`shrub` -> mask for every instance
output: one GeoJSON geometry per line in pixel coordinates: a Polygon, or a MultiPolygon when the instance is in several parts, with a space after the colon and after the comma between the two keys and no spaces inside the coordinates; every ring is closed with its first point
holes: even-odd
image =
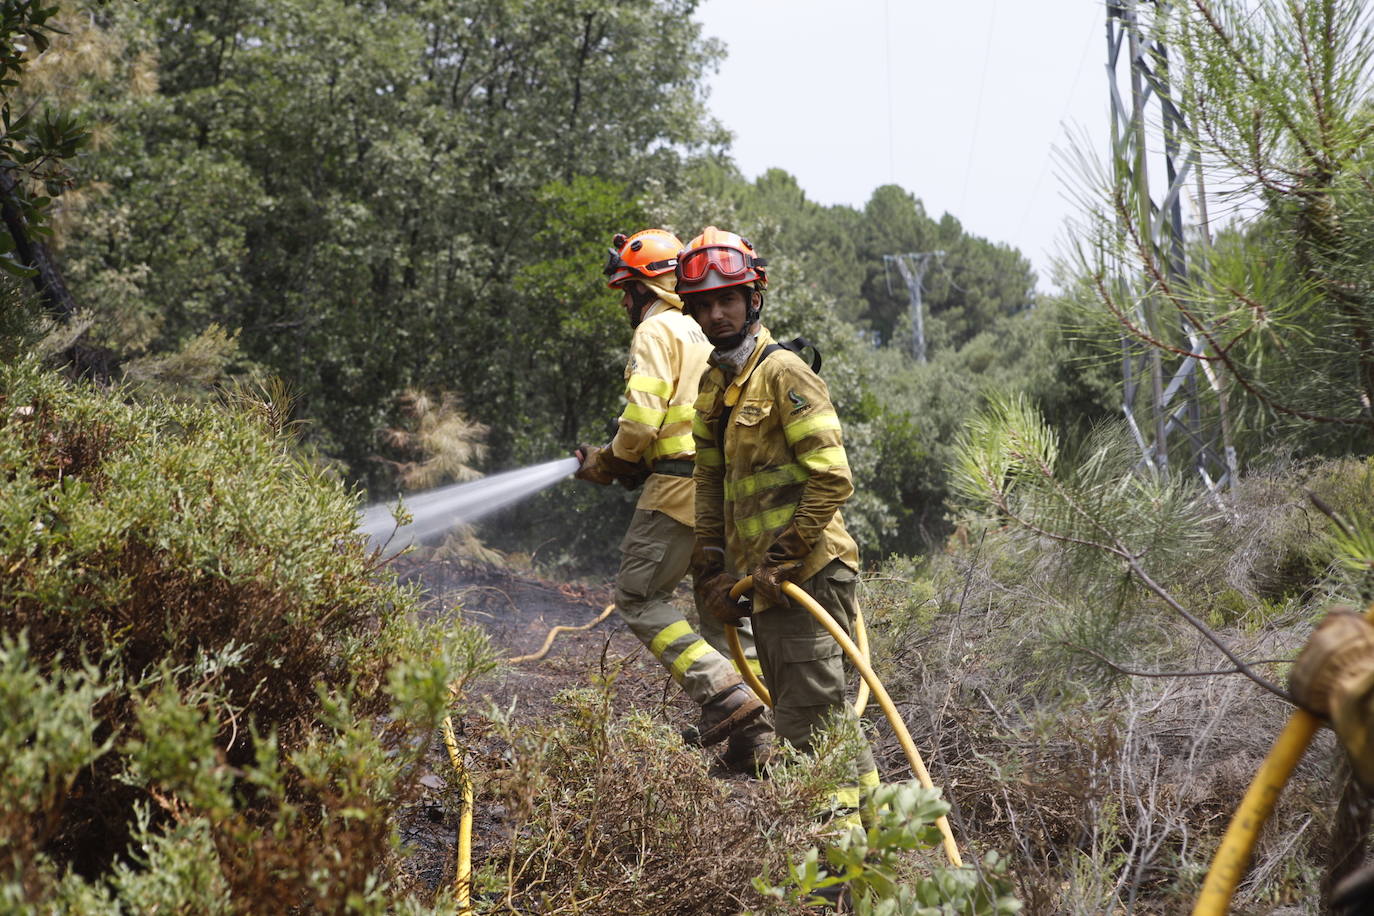
{"type": "Polygon", "coordinates": [[[479,881],[492,911],[657,916],[734,916],[754,899],[750,880],[763,869],[780,869],[786,857],[816,842],[824,828],[813,815],[853,758],[853,748],[831,747],[819,762],[807,757],[780,768],[773,779],[743,784],[712,777],[706,755],[685,747],[676,731],[638,711],[619,716],[613,709],[615,674],[601,674],[593,686],[565,692],[554,699],[561,713],[514,733],[504,713],[492,719],[509,763],[478,779],[509,814],[508,838],[489,854],[479,881]]]}
{"type": "Polygon", "coordinates": [[[475,631],[423,629],[415,622],[416,596],[379,571],[356,533],[355,499],[338,483],[299,455],[289,438],[263,421],[273,411],[163,403],[136,405],[62,380],[23,360],[0,369],[0,692],[11,698],[0,712],[0,763],[13,778],[4,783],[0,895],[82,912],[200,909],[229,912],[343,908],[381,912],[394,904],[388,884],[395,846],[390,813],[411,795],[431,733],[450,706],[449,683],[464,682],[491,664],[485,642],[475,631]]]}
{"type": "Polygon", "coordinates": [[[765,877],[755,878],[755,889],[772,900],[826,906],[817,892],[842,885],[847,886],[858,916],[994,916],[1019,912],[1022,907],[1012,894],[1006,875],[1006,862],[995,853],[988,853],[979,868],[969,865],[959,868],[935,867],[925,876],[914,871],[909,852],[937,850],[942,840],[935,820],[948,813],[950,806],[940,798],[940,793],[911,782],[885,785],[876,790],[867,802],[870,827],[855,826],[824,849],[811,848],[799,863],[790,866],[782,882],[775,886],[765,877]]]}

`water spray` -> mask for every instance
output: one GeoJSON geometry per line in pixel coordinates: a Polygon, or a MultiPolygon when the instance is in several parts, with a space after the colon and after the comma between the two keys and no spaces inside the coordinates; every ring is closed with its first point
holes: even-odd
{"type": "Polygon", "coordinates": [[[402,507],[412,517],[410,522],[398,528],[393,512],[394,502],[373,504],[361,512],[358,531],[368,536],[368,549],[384,549],[388,555],[394,555],[417,541],[442,533],[458,525],[474,522],[494,512],[523,500],[571,475],[580,465],[576,458],[568,457],[463,483],[438,488],[402,500],[402,507]]]}

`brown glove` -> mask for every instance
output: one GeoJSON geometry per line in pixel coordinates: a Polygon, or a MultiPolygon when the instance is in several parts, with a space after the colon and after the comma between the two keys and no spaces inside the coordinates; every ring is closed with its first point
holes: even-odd
{"type": "Polygon", "coordinates": [[[689,569],[695,582],[702,582],[725,570],[725,550],[723,538],[695,538],[689,569]]]}
{"type": "Polygon", "coordinates": [[[727,572],[721,571],[703,580],[698,580],[694,583],[701,609],[723,624],[736,625],[743,619],[752,614],[752,602],[731,597],[730,592],[738,579],[727,572]]]}
{"type": "Polygon", "coordinates": [[[1374,787],[1374,686],[1374,628],[1360,615],[1341,609],[1328,615],[1311,637],[1290,672],[1289,685],[1295,699],[1309,711],[1329,719],[1350,757],[1355,774],[1366,787],[1374,787]]]}
{"type": "Polygon", "coordinates": [[[614,482],[620,482],[630,489],[642,482],[639,465],[617,457],[609,446],[599,447],[582,444],[571,452],[581,463],[573,478],[585,480],[602,485],[608,485],[614,482]]]}
{"type": "Polygon", "coordinates": [[[768,549],[762,561],[752,572],[755,606],[761,608],[786,605],[787,601],[782,592],[783,582],[792,581],[811,549],[794,526],[789,524],[768,549]]]}
{"type": "Polygon", "coordinates": [[[608,485],[614,481],[613,477],[601,462],[601,455],[608,450],[598,447],[583,444],[572,450],[571,454],[579,460],[580,465],[573,475],[575,479],[584,480],[601,485],[608,485]]]}

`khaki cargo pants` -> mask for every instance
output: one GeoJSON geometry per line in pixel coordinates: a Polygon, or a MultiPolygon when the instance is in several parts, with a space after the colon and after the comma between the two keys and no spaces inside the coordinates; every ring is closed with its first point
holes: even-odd
{"type": "MultiPolygon", "coordinates": [[[[699,704],[742,680],[732,661],[722,625],[711,616],[698,613],[701,629],[699,634],[669,600],[689,568],[694,538],[693,529],[656,510],[637,509],[621,545],[622,560],[614,594],[617,610],[640,641],[658,658],[690,697],[699,704]]],[[[755,664],[752,634],[747,626],[739,632],[746,656],[755,664]]]]}
{"type": "MultiPolygon", "coordinates": [[[[846,696],[845,657],[839,644],[807,610],[791,603],[782,607],[771,607],[752,618],[757,652],[773,702],[774,729],[779,739],[785,739],[801,751],[811,751],[812,732],[836,716],[855,720],[852,703],[846,696]]],[[[838,559],[833,561],[799,587],[812,596],[851,637],[857,608],[857,575],[838,559]]],[[[875,761],[866,741],[856,763],[855,784],[869,789],[878,783],[875,761]]],[[[857,807],[857,790],[854,799],[841,798],[841,807],[857,807]]]]}

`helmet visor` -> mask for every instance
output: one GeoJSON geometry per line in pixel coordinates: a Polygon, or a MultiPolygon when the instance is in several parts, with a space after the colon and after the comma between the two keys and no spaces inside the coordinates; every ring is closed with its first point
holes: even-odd
{"type": "Polygon", "coordinates": [[[689,252],[680,259],[679,269],[683,279],[694,282],[702,279],[710,268],[714,268],[720,275],[728,279],[741,276],[750,268],[750,259],[740,250],[729,247],[708,247],[689,252]]]}

